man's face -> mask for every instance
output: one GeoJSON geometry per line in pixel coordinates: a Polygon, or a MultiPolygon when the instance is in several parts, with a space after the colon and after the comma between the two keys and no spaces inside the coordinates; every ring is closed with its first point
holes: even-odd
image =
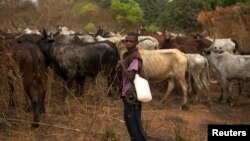
{"type": "Polygon", "coordinates": [[[127,49],[128,50],[133,48],[136,47],[137,43],[136,37],[132,36],[126,36],[125,41],[125,45],[127,49]]]}

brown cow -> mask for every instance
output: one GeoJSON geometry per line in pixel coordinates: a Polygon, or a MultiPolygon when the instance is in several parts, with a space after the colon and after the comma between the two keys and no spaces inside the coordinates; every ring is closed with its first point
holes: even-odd
{"type": "Polygon", "coordinates": [[[157,40],[159,44],[159,48],[162,48],[164,46],[165,42],[166,38],[165,40],[165,35],[164,34],[160,34],[156,32],[147,32],[145,28],[141,27],[139,31],[138,30],[138,34],[140,34],[140,36],[149,36],[153,37],[157,40]]]}
{"type": "MultiPolygon", "coordinates": [[[[15,60],[18,62],[20,71],[22,75],[23,80],[23,84],[26,95],[30,99],[31,105],[32,111],[33,109],[33,119],[34,123],[32,123],[32,127],[37,127],[40,125],[36,122],[39,122],[40,114],[40,113],[45,112],[44,102],[45,98],[46,88],[46,83],[45,81],[46,77],[45,72],[46,74],[45,58],[39,47],[35,44],[26,42],[24,43],[19,43],[15,40],[8,40],[8,42],[10,46],[15,60]],[[35,85],[37,89],[37,93],[38,97],[36,99],[36,93],[33,89],[34,84],[35,85]]],[[[27,111],[30,107],[29,105],[27,109],[27,111]]],[[[28,104],[28,101],[25,102],[28,104]]]]}
{"type": "Polygon", "coordinates": [[[171,49],[175,48],[180,50],[181,51],[185,53],[196,54],[200,54],[207,48],[211,46],[212,43],[213,42],[205,38],[197,39],[192,39],[180,37],[175,37],[177,38],[167,38],[165,43],[162,49],[171,49]]]}

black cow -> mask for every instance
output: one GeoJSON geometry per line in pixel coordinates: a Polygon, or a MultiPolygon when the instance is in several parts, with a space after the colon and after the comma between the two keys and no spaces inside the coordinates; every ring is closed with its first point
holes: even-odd
{"type": "MultiPolygon", "coordinates": [[[[79,87],[80,85],[80,89],[78,94],[79,96],[83,94],[83,90],[82,89],[84,85],[84,81],[86,76],[90,76],[95,77],[99,71],[103,71],[110,75],[108,75],[108,79],[108,84],[111,85],[115,72],[115,67],[118,61],[119,57],[118,50],[116,46],[112,42],[106,41],[90,43],[85,43],[79,40],[74,39],[69,39],[65,36],[61,35],[54,38],[50,38],[47,34],[45,30],[43,32],[43,38],[38,43],[41,49],[45,55],[52,65],[53,70],[67,82],[67,88],[71,88],[73,82],[75,79],[79,87]],[[69,41],[65,42],[63,41],[64,39],[69,41]]],[[[67,97],[67,92],[64,92],[64,101],[67,97]]]]}

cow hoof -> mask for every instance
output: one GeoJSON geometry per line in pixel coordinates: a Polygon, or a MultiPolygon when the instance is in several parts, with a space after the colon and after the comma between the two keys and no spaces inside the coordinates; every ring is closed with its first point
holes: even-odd
{"type": "Polygon", "coordinates": [[[222,102],[223,98],[224,97],[221,97],[217,100],[220,102],[222,102]]]}
{"type": "Polygon", "coordinates": [[[9,107],[11,108],[15,108],[16,107],[16,103],[14,101],[10,101],[12,102],[9,102],[9,107]]]}
{"type": "Polygon", "coordinates": [[[239,108],[240,106],[240,104],[236,103],[232,103],[234,102],[230,103],[230,106],[235,108],[239,108]]]}
{"type": "Polygon", "coordinates": [[[32,128],[38,128],[39,126],[39,124],[37,123],[32,123],[31,126],[32,124],[32,128]]]}
{"type": "Polygon", "coordinates": [[[191,101],[190,99],[190,104],[196,105],[198,102],[198,100],[192,99],[191,101]]]}
{"type": "Polygon", "coordinates": [[[45,108],[42,108],[38,110],[40,111],[38,112],[42,113],[46,113],[46,112],[45,108]]]}
{"type": "Polygon", "coordinates": [[[230,96],[227,100],[227,103],[232,103],[233,100],[230,96]]]}
{"type": "Polygon", "coordinates": [[[31,111],[30,107],[29,107],[27,108],[26,108],[25,112],[28,113],[32,112],[31,111]]]}
{"type": "Polygon", "coordinates": [[[184,104],[182,105],[181,105],[180,109],[183,110],[189,110],[189,105],[188,104],[184,104]]]}

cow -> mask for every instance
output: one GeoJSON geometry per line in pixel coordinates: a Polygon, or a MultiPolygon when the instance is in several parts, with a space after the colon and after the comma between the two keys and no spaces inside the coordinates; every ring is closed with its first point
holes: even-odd
{"type": "Polygon", "coordinates": [[[141,50],[139,51],[142,57],[143,61],[143,67],[146,75],[149,79],[149,82],[154,83],[160,82],[166,80],[168,81],[168,86],[167,91],[165,95],[161,100],[160,102],[162,102],[167,98],[174,88],[175,80],[178,82],[182,90],[183,94],[183,98],[181,108],[185,108],[187,105],[187,84],[185,78],[185,73],[187,69],[187,59],[183,53],[176,49],[168,49],[163,50],[141,50]],[[170,60],[172,61],[167,61],[170,60]]]}
{"type": "Polygon", "coordinates": [[[159,49],[160,46],[158,41],[154,37],[148,36],[138,36],[138,43],[137,47],[142,49],[153,50],[159,49]]]}
{"type": "MultiPolygon", "coordinates": [[[[103,71],[108,75],[107,80],[108,78],[108,85],[111,85],[113,79],[115,75],[115,67],[118,61],[119,57],[118,50],[116,46],[111,42],[107,41],[88,43],[82,42],[84,41],[74,39],[70,40],[66,43],[63,42],[60,36],[55,37],[57,38],[50,38],[47,34],[45,29],[43,32],[43,37],[38,43],[42,51],[51,63],[53,70],[67,82],[67,88],[71,88],[73,80],[77,80],[76,81],[79,87],[81,87],[78,94],[79,96],[83,94],[82,88],[84,87],[85,77],[88,76],[96,77],[98,72],[103,71]],[[57,42],[61,40],[62,42],[57,42]]],[[[66,88],[65,90],[63,100],[67,100],[66,88]]]]}
{"type": "Polygon", "coordinates": [[[213,39],[209,37],[204,37],[207,39],[213,42],[213,43],[210,48],[211,48],[216,51],[220,50],[225,51],[226,51],[232,54],[236,54],[238,51],[239,47],[237,41],[234,40],[230,38],[222,39],[213,39]]]}
{"type": "MultiPolygon", "coordinates": [[[[187,69],[187,60],[186,56],[182,52],[177,49],[169,49],[155,50],[151,50],[139,49],[139,51],[142,57],[143,63],[143,68],[146,75],[150,83],[155,83],[160,82],[166,80],[168,81],[168,86],[167,91],[165,95],[160,101],[161,103],[167,98],[174,88],[175,80],[178,82],[181,87],[183,94],[183,98],[181,106],[182,109],[188,108],[187,101],[187,84],[185,78],[185,73],[187,69]]],[[[121,43],[116,46],[118,47],[120,56],[122,56],[126,50],[125,45],[121,43]]]]}
{"type": "Polygon", "coordinates": [[[197,102],[198,98],[198,97],[201,91],[204,90],[207,92],[207,98],[210,105],[210,94],[209,96],[210,88],[210,82],[209,69],[209,65],[207,59],[203,56],[199,54],[185,54],[186,58],[187,56],[188,64],[188,68],[187,70],[189,74],[189,77],[187,78],[193,78],[194,82],[194,85],[190,86],[191,84],[191,82],[189,82],[189,93],[191,92],[191,88],[194,89],[195,99],[197,102]],[[198,90],[198,93],[197,95],[196,93],[197,91],[195,91],[198,90]]]}
{"type": "Polygon", "coordinates": [[[19,32],[17,33],[12,33],[6,32],[0,29],[0,38],[7,39],[14,39],[19,37],[23,35],[24,34],[19,32]]]}
{"type": "MultiPolygon", "coordinates": [[[[39,123],[41,113],[45,112],[44,101],[45,101],[46,87],[46,74],[45,58],[39,47],[35,44],[26,42],[22,43],[19,43],[15,40],[7,40],[8,43],[11,48],[11,52],[13,53],[14,59],[18,62],[20,71],[23,79],[23,84],[26,95],[29,99],[30,100],[31,106],[26,106],[28,112],[31,108],[33,112],[33,119],[34,123],[32,123],[32,127],[36,127],[35,128],[39,126],[38,121],[39,123]],[[37,95],[33,87],[35,86],[37,89],[37,95]]],[[[26,101],[26,104],[28,104],[28,101],[26,101]]]]}
{"type": "Polygon", "coordinates": [[[225,92],[229,93],[228,102],[232,102],[232,95],[231,97],[232,89],[232,80],[244,80],[244,81],[250,78],[250,58],[249,56],[239,55],[230,54],[229,52],[223,51],[219,52],[215,52],[210,49],[204,52],[205,57],[207,58],[210,64],[214,67],[216,72],[214,73],[217,73],[221,84],[222,85],[221,94],[219,101],[222,101],[223,99],[223,95],[225,92]]]}
{"type": "Polygon", "coordinates": [[[159,34],[156,32],[147,32],[145,28],[141,26],[139,30],[138,29],[138,34],[141,36],[150,36],[154,38],[158,41],[159,47],[159,48],[163,48],[165,41],[165,35],[163,34],[159,34]]]}
{"type": "Polygon", "coordinates": [[[75,31],[71,30],[70,30],[65,26],[60,25],[56,26],[57,28],[57,34],[64,35],[71,35],[75,34],[75,31]]]}
{"type": "Polygon", "coordinates": [[[202,54],[202,53],[204,50],[212,45],[212,42],[207,39],[204,38],[200,39],[190,39],[181,37],[171,38],[167,37],[169,38],[166,38],[166,41],[162,49],[170,49],[174,48],[178,49],[183,52],[185,53],[194,54],[202,54]]]}
{"type": "Polygon", "coordinates": [[[115,44],[116,44],[124,38],[120,37],[109,37],[105,38],[99,35],[94,38],[98,41],[106,41],[106,40],[114,43],[115,44]]]}
{"type": "Polygon", "coordinates": [[[41,35],[40,31],[36,29],[37,30],[32,30],[28,28],[25,28],[23,32],[26,34],[34,34],[41,35]]]}
{"type": "MultiPolygon", "coordinates": [[[[138,43],[137,47],[141,49],[153,50],[158,49],[159,49],[159,45],[158,41],[154,38],[150,36],[138,36],[138,43]]],[[[107,40],[112,42],[116,44],[119,44],[124,41],[124,37],[110,37],[106,38],[102,37],[99,35],[95,38],[98,41],[103,41],[107,40]]]]}

